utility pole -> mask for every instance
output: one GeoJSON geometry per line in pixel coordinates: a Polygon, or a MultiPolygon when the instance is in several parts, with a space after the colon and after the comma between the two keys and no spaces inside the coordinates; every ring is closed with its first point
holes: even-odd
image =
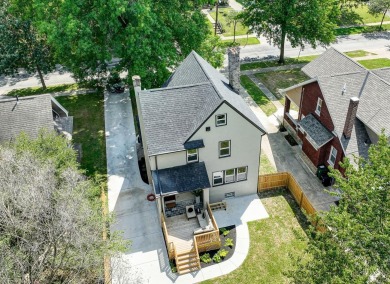
{"type": "Polygon", "coordinates": [[[216,0],[216,14],[215,29],[215,35],[217,35],[217,31],[218,17],[218,12],[219,0],[216,0]]]}

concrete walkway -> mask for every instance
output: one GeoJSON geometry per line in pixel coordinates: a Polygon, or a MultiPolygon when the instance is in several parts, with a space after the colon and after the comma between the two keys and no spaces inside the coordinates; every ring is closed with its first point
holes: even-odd
{"type": "Polygon", "coordinates": [[[139,173],[136,150],[136,138],[131,105],[128,91],[122,94],[111,94],[105,93],[105,120],[108,182],[108,199],[109,211],[115,213],[115,223],[111,226],[111,231],[121,231],[125,239],[131,241],[131,248],[127,252],[111,259],[112,273],[112,283],[159,283],[163,284],[178,283],[196,283],[229,273],[239,267],[246,258],[249,248],[249,234],[246,222],[252,220],[264,218],[268,216],[257,195],[247,196],[240,198],[232,199],[228,210],[219,212],[217,221],[223,224],[236,225],[236,237],[235,252],[229,260],[200,270],[190,274],[180,275],[171,272],[164,240],[158,218],[158,214],[155,202],[146,201],[146,195],[151,192],[151,187],[143,182],[139,173]]]}
{"type": "Polygon", "coordinates": [[[264,93],[271,102],[277,109],[284,108],[284,107],[274,95],[261,81],[256,78],[254,74],[248,76],[257,87],[264,93]]]}

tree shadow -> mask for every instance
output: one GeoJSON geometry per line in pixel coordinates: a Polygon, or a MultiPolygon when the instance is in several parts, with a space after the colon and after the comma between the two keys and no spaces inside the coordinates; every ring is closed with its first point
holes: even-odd
{"type": "Polygon", "coordinates": [[[295,216],[299,224],[306,234],[309,230],[311,224],[308,218],[304,212],[302,211],[292,195],[287,188],[277,188],[279,189],[274,189],[258,193],[260,200],[272,197],[283,196],[283,197],[289,205],[295,216]]]}
{"type": "Polygon", "coordinates": [[[362,34],[365,38],[370,40],[385,39],[390,40],[390,32],[384,31],[377,31],[379,32],[368,33],[364,33],[362,34]]]}

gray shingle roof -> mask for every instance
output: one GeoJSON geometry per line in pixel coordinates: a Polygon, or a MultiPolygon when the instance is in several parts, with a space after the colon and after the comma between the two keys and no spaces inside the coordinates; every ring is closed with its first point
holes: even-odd
{"type": "Polygon", "coordinates": [[[157,194],[161,194],[186,192],[193,191],[199,189],[210,188],[210,183],[208,177],[206,168],[204,162],[197,163],[192,163],[181,166],[173,167],[160,170],[152,171],[152,176],[156,193],[157,194]]]}
{"type": "Polygon", "coordinates": [[[363,123],[358,119],[356,119],[354,126],[352,130],[351,137],[347,139],[342,135],[340,140],[342,145],[345,150],[345,154],[350,158],[350,161],[353,161],[353,155],[362,157],[367,158],[368,156],[368,150],[371,142],[365,127],[363,123]]]}
{"type": "Polygon", "coordinates": [[[226,102],[239,112],[252,124],[265,133],[264,129],[260,122],[255,115],[240,96],[233,91],[229,85],[228,80],[195,52],[193,50],[172,75],[162,88],[141,91],[139,97],[141,106],[141,110],[145,128],[146,138],[148,145],[148,154],[153,155],[177,151],[185,150],[184,143],[190,140],[191,137],[196,131],[205,121],[222,103],[226,102]]]}
{"type": "Polygon", "coordinates": [[[16,98],[8,98],[0,100],[0,142],[10,141],[20,134],[20,132],[24,132],[33,138],[36,138],[41,128],[52,130],[54,129],[53,120],[51,99],[51,95],[41,95],[37,96],[21,97],[18,104],[16,102],[16,98]]]}
{"type": "Polygon", "coordinates": [[[320,86],[333,122],[337,135],[341,138],[345,122],[346,114],[348,109],[350,98],[355,97],[359,98],[359,105],[357,111],[357,116],[361,121],[375,132],[379,134],[382,128],[386,128],[386,134],[390,136],[390,83],[388,83],[369,71],[366,70],[361,72],[337,75],[333,76],[323,76],[318,78],[318,82],[320,86]],[[346,93],[341,91],[346,85],[346,93]]]}
{"type": "Polygon", "coordinates": [[[331,140],[334,136],[326,127],[311,114],[309,114],[309,115],[305,117],[300,121],[298,123],[303,129],[317,145],[318,149],[331,140]]]}
{"type": "Polygon", "coordinates": [[[367,70],[358,63],[342,53],[331,47],[325,52],[317,58],[303,67],[302,71],[310,77],[312,78],[322,76],[329,76],[337,74],[346,73],[357,72],[367,70]]]}
{"type": "Polygon", "coordinates": [[[372,74],[373,73],[384,80],[390,83],[390,67],[386,68],[383,68],[371,70],[372,74]]]}

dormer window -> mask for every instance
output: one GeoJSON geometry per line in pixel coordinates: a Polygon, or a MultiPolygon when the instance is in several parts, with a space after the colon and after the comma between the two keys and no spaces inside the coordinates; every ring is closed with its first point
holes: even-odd
{"type": "Polygon", "coordinates": [[[216,124],[217,128],[219,126],[223,126],[227,124],[227,115],[226,113],[224,114],[220,114],[216,115],[216,124]]]}
{"type": "Polygon", "coordinates": [[[319,98],[318,97],[315,113],[319,116],[320,116],[322,105],[322,100],[319,98]]]}

